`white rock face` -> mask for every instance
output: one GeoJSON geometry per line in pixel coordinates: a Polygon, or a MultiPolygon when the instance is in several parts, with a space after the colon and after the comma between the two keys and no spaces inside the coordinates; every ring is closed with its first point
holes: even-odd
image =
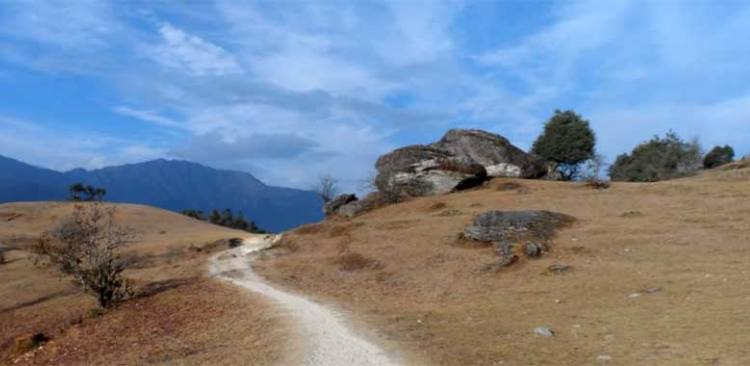
{"type": "Polygon", "coordinates": [[[522,176],[522,168],[516,165],[505,163],[498,164],[485,166],[485,168],[489,177],[500,177],[517,178],[522,176]]]}

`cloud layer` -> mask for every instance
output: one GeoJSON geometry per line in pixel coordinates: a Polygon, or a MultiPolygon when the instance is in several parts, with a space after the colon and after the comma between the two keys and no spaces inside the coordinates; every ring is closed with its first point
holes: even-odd
{"type": "Polygon", "coordinates": [[[185,158],[224,168],[248,170],[270,183],[307,188],[318,175],[334,174],[351,190],[370,174],[377,155],[402,144],[430,142],[451,127],[478,127],[501,133],[522,147],[529,146],[554,108],[575,109],[591,121],[599,138],[599,149],[610,159],[652,135],[672,129],[689,138],[697,135],[705,145],[731,143],[742,153],[750,151],[750,73],[750,44],[743,38],[750,33],[750,5],[740,2],[711,2],[597,1],[537,3],[499,2],[456,3],[431,1],[240,2],[222,0],[176,8],[164,4],[85,2],[9,4],[0,14],[0,82],[9,86],[0,91],[0,153],[52,167],[81,165],[89,167],[156,157],[185,158]],[[53,151],[37,143],[58,141],[66,140],[53,151]],[[63,97],[72,103],[49,108],[45,105],[63,97]],[[59,17],[60,5],[68,16],[59,17]]]}

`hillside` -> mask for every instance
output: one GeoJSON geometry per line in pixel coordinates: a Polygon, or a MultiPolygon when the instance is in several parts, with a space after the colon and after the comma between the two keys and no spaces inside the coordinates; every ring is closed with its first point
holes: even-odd
{"type": "Polygon", "coordinates": [[[242,212],[265,230],[280,231],[307,223],[318,221],[322,218],[320,198],[314,192],[266,185],[248,173],[213,169],[199,164],[184,161],[162,160],[91,170],[77,169],[63,173],[35,167],[18,161],[0,156],[0,202],[65,200],[68,196],[67,188],[71,183],[80,182],[107,188],[106,200],[114,202],[143,204],[175,211],[193,209],[207,211],[227,208],[242,212]]]}
{"type": "Polygon", "coordinates": [[[412,356],[413,365],[750,365],[747,307],[750,297],[746,264],[750,261],[747,232],[750,228],[750,168],[737,164],[689,178],[649,184],[616,183],[608,190],[595,190],[573,183],[504,179],[495,179],[480,188],[466,192],[418,199],[379,209],[350,220],[337,219],[302,227],[288,234],[278,247],[270,251],[254,264],[256,270],[274,282],[329,303],[335,303],[372,329],[378,329],[377,337],[382,343],[397,344],[412,356]],[[500,271],[487,271],[485,266],[499,260],[492,247],[474,247],[457,239],[476,214],[490,210],[542,209],[573,215],[578,222],[558,233],[548,254],[537,260],[524,259],[500,271]],[[551,337],[537,336],[534,329],[548,326],[555,334],[551,337]],[[548,269],[553,265],[569,265],[569,270],[559,274],[548,269]]]}
{"type": "Polygon", "coordinates": [[[261,365],[273,363],[279,353],[280,340],[285,336],[284,322],[264,300],[232,286],[206,277],[206,259],[215,251],[227,249],[223,239],[249,236],[250,234],[208,224],[167,211],[139,205],[117,205],[117,224],[133,228],[137,234],[135,241],[126,248],[125,254],[135,259],[135,266],[125,274],[135,282],[138,297],[99,317],[87,315],[96,303],[52,271],[37,268],[24,248],[43,231],[51,229],[72,212],[72,203],[42,203],[0,204],[0,245],[16,248],[7,253],[7,263],[0,265],[0,364],[31,365],[134,364],[230,364],[242,365],[248,362],[261,365]],[[52,339],[41,348],[21,357],[14,351],[16,339],[29,336],[40,332],[52,339]]]}

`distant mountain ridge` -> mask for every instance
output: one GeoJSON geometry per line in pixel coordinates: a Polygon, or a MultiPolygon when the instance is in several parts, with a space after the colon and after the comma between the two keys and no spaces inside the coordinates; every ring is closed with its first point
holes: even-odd
{"type": "Polygon", "coordinates": [[[64,173],[37,167],[0,155],[0,203],[20,201],[64,200],[68,198],[68,188],[71,183],[82,182],[107,189],[106,201],[144,204],[175,211],[190,209],[207,211],[227,208],[242,212],[265,230],[280,231],[322,219],[322,200],[315,192],[266,185],[249,173],[215,169],[192,162],[161,159],[140,163],[109,167],[93,170],[75,169],[64,173]]]}

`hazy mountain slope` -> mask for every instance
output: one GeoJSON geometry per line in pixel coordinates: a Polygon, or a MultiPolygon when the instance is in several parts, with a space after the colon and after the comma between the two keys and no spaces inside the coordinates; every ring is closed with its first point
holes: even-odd
{"type": "Polygon", "coordinates": [[[36,201],[40,200],[61,199],[65,197],[67,189],[66,178],[62,173],[29,165],[19,161],[2,156],[0,156],[0,203],[22,200],[36,201]]]}
{"type": "Polygon", "coordinates": [[[145,204],[176,211],[187,209],[197,209],[205,211],[228,208],[242,212],[264,229],[278,231],[321,219],[321,200],[315,193],[301,190],[267,186],[248,173],[213,169],[199,164],[182,161],[157,160],[148,162],[112,167],[89,171],[78,169],[63,173],[34,167],[11,159],[2,158],[0,165],[0,202],[52,200],[66,199],[68,185],[74,182],[82,182],[107,188],[107,201],[145,204]]]}

